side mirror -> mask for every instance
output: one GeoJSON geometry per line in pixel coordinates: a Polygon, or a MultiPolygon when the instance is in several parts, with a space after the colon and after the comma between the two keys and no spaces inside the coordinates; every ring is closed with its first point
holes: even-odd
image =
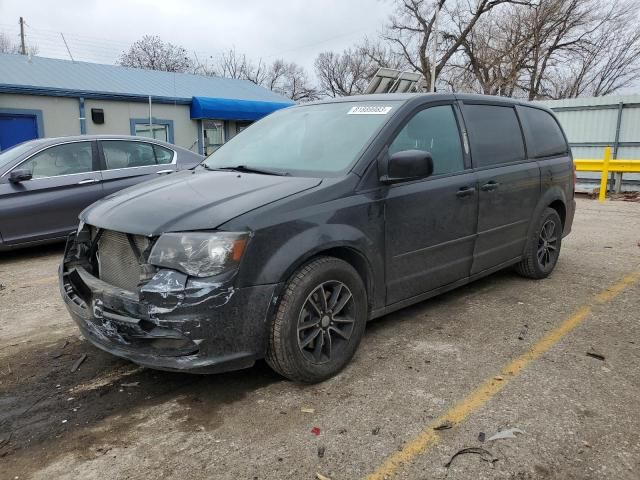
{"type": "Polygon", "coordinates": [[[15,169],[10,173],[9,180],[10,182],[15,184],[32,179],[32,172],[27,169],[15,169]]]}
{"type": "Polygon", "coordinates": [[[407,150],[394,153],[389,159],[387,165],[387,174],[382,176],[381,180],[386,183],[393,183],[403,181],[422,179],[430,176],[433,172],[434,167],[431,153],[420,150],[407,150]]]}

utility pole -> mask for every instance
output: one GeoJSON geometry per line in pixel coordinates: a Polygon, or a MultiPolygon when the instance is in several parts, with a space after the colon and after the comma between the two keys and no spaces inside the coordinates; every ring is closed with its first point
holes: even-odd
{"type": "Polygon", "coordinates": [[[23,17],[20,17],[19,22],[20,27],[21,47],[21,53],[22,55],[26,55],[25,39],[24,30],[24,22],[25,24],[23,17]]]}
{"type": "Polygon", "coordinates": [[[435,82],[436,70],[436,62],[438,43],[438,19],[440,11],[441,4],[438,0],[436,3],[436,8],[434,21],[432,34],[433,36],[433,49],[431,59],[430,89],[430,92],[435,92],[436,90],[435,82]]]}

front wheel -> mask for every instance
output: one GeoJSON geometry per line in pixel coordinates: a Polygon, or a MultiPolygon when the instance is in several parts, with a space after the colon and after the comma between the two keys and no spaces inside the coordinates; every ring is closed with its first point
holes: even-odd
{"type": "Polygon", "coordinates": [[[527,242],[524,256],[520,263],[516,265],[516,271],[521,275],[529,278],[540,279],[547,277],[553,270],[557,262],[559,255],[561,246],[563,226],[560,218],[557,212],[551,208],[546,208],[543,212],[536,227],[527,242]]]}
{"type": "Polygon", "coordinates": [[[343,369],[353,356],[363,336],[367,315],[366,292],[361,278],[355,269],[344,261],[331,257],[321,257],[306,264],[293,274],[287,284],[273,321],[266,361],[275,371],[292,380],[310,383],[318,382],[333,376],[343,369]]]}

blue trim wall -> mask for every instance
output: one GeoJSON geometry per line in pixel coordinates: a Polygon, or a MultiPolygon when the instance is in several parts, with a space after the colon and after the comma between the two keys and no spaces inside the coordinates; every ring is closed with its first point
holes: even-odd
{"type": "Polygon", "coordinates": [[[80,124],[80,131],[81,135],[85,135],[86,133],[86,128],[85,107],[85,102],[84,97],[80,97],[78,98],[79,102],[79,112],[80,118],[79,116],[80,124]]]}
{"type": "Polygon", "coordinates": [[[45,134],[44,128],[43,115],[42,110],[34,109],[3,108],[0,108],[0,114],[13,115],[35,116],[36,120],[37,132],[38,138],[43,138],[45,134]]]}
{"type": "MultiPolygon", "coordinates": [[[[173,120],[165,119],[159,119],[152,116],[152,123],[155,125],[164,125],[168,127],[168,142],[174,145],[174,124],[173,120]]],[[[136,136],[136,124],[145,125],[149,125],[149,118],[138,118],[134,119],[130,119],[130,129],[131,135],[136,136]]]]}

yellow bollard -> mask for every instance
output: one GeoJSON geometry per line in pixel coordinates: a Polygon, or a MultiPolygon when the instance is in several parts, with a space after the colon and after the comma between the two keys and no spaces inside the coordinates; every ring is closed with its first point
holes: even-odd
{"type": "Polygon", "coordinates": [[[604,202],[606,197],[607,183],[608,182],[609,164],[611,157],[611,147],[606,147],[604,151],[604,155],[601,180],[599,195],[599,201],[604,202]]]}

